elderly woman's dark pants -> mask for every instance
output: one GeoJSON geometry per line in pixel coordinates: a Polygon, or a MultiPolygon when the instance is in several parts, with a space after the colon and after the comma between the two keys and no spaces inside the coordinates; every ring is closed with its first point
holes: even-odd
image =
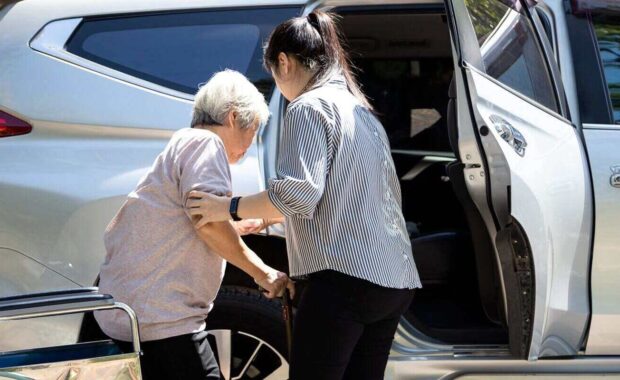
{"type": "MultiPolygon", "coordinates": [[[[168,380],[173,379],[196,380],[201,379],[220,380],[220,373],[218,365],[207,339],[207,333],[203,331],[199,333],[177,336],[160,340],[142,342],[141,347],[143,354],[140,360],[143,380],[168,380]]],[[[133,351],[132,344],[128,342],[114,340],[125,353],[133,351]]]]}
{"type": "Polygon", "coordinates": [[[339,379],[374,380],[383,379],[391,345],[401,316],[411,303],[414,291],[406,289],[393,289],[384,287],[334,271],[322,271],[310,275],[298,308],[293,327],[293,345],[290,363],[290,380],[326,380],[339,379]]]}

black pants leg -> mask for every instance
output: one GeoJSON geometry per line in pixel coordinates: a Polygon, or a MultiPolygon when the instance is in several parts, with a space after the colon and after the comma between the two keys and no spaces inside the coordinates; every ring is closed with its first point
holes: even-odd
{"type": "MultiPolygon", "coordinates": [[[[143,380],[175,379],[200,380],[207,379],[220,380],[220,372],[217,362],[208,342],[206,332],[177,336],[160,340],[142,342],[141,347],[143,354],[140,360],[143,380]]],[[[124,352],[133,350],[131,343],[114,340],[124,352]]]]}
{"type": "Polygon", "coordinates": [[[358,379],[383,379],[389,353],[400,318],[401,316],[378,321],[365,326],[364,331],[357,343],[354,349],[344,375],[343,379],[351,380],[358,379]]]}
{"type": "Polygon", "coordinates": [[[290,363],[290,380],[316,379],[329,380],[343,379],[370,380],[383,379],[391,345],[400,317],[409,305],[413,296],[413,290],[386,288],[333,271],[324,271],[312,275],[301,298],[293,329],[293,346],[290,363]]]}

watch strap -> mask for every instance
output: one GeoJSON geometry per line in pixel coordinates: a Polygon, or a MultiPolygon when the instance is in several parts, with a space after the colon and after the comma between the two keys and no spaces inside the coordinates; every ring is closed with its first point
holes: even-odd
{"type": "Polygon", "coordinates": [[[241,198],[242,197],[232,197],[230,205],[229,212],[231,216],[234,221],[238,221],[243,220],[237,215],[239,202],[241,198]]]}

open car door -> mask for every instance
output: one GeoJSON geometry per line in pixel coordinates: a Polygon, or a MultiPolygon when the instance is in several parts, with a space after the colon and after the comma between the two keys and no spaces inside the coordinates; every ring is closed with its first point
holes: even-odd
{"type": "Polygon", "coordinates": [[[458,156],[464,165],[464,175],[469,192],[484,220],[494,246],[503,292],[511,353],[517,357],[533,359],[549,356],[573,356],[582,349],[590,311],[588,281],[592,228],[592,196],[590,175],[580,133],[566,117],[565,101],[556,63],[548,58],[548,42],[540,34],[540,22],[525,2],[517,0],[446,0],[453,43],[457,96],[458,156]]]}

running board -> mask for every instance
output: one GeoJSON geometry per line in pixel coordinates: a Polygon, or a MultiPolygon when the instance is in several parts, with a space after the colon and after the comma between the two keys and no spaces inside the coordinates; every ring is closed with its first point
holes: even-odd
{"type": "Polygon", "coordinates": [[[397,357],[401,356],[414,358],[415,357],[435,357],[439,356],[466,357],[505,358],[511,356],[508,344],[448,344],[437,340],[423,333],[417,329],[408,321],[404,318],[401,318],[401,322],[398,327],[394,338],[391,355],[397,357]]]}
{"type": "Polygon", "coordinates": [[[478,359],[458,359],[453,356],[433,357],[419,357],[403,356],[401,357],[390,357],[385,374],[385,379],[396,380],[460,379],[465,380],[491,379],[506,380],[520,379],[524,375],[535,375],[537,380],[557,380],[570,377],[582,379],[593,379],[600,380],[604,376],[613,374],[615,379],[620,378],[620,358],[614,357],[604,357],[578,356],[573,358],[553,359],[541,359],[533,361],[518,359],[494,358],[478,359]]]}

